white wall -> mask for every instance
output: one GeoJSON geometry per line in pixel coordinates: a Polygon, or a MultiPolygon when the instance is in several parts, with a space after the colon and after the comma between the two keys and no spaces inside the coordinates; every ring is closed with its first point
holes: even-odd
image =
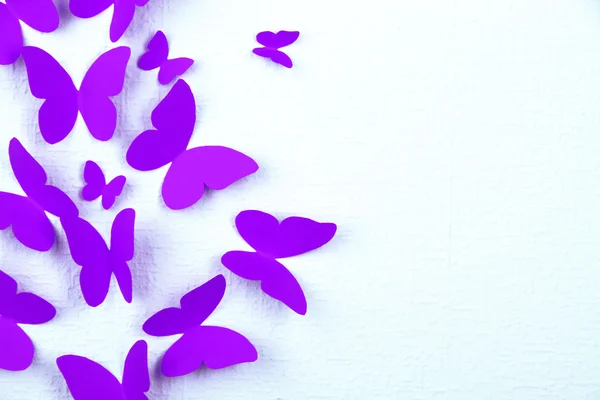
{"type": "MultiPolygon", "coordinates": [[[[594,0],[414,1],[165,0],[150,0],[121,43],[131,45],[134,53],[123,94],[118,99],[121,116],[117,138],[105,144],[92,140],[81,119],[69,139],[52,147],[42,141],[36,127],[37,102],[29,93],[23,64],[0,68],[0,149],[7,149],[9,139],[16,135],[46,167],[53,182],[77,198],[85,159],[98,161],[111,177],[124,172],[131,183],[113,211],[105,212],[98,203],[79,202],[83,214],[108,236],[113,215],[124,206],[138,209],[137,254],[132,266],[135,277],[134,304],[125,304],[115,286],[102,308],[85,307],[77,283],[78,267],[71,262],[63,235],[54,250],[43,255],[22,248],[7,231],[0,233],[0,265],[27,289],[44,296],[59,308],[59,316],[48,325],[25,328],[38,346],[34,366],[22,373],[0,372],[0,399],[70,399],[54,359],[68,353],[89,356],[120,375],[127,349],[140,337],[149,340],[154,378],[151,399],[255,400],[357,399],[597,399],[600,393],[600,3],[594,0]],[[135,135],[150,126],[149,113],[168,88],[158,86],[155,73],[140,72],[134,63],[155,30],[163,29],[172,43],[172,56],[191,56],[198,62],[185,77],[192,87],[201,110],[193,144],[223,144],[246,152],[258,161],[262,170],[255,176],[220,193],[212,193],[190,211],[170,212],[161,202],[159,192],[165,169],[148,174],[134,171],[124,163],[124,152],[135,135]],[[244,247],[232,224],[236,213],[249,207],[283,216],[300,215],[339,224],[339,235],[326,248],[287,262],[306,290],[310,309],[306,317],[296,316],[220,266],[223,252],[244,247]],[[150,339],[140,329],[144,320],[158,309],[175,304],[181,295],[219,272],[230,282],[225,300],[209,322],[239,329],[255,343],[261,355],[257,363],[175,379],[160,378],[156,368],[160,356],[174,338],[150,339]],[[297,65],[291,70],[281,69],[251,54],[257,31],[299,29],[303,35],[288,51],[297,65]]],[[[66,16],[60,30],[46,37],[26,29],[27,41],[50,51],[79,83],[89,64],[108,47],[109,12],[89,21],[66,16]]],[[[0,151],[0,190],[17,190],[5,150],[0,151]]]]}

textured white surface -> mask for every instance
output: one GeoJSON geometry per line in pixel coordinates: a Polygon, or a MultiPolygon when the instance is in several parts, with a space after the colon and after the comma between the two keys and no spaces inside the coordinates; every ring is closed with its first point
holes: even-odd
{"type": "MultiPolygon", "coordinates": [[[[107,235],[117,210],[129,206],[138,209],[134,303],[127,306],[114,286],[105,304],[97,309],[85,308],[77,283],[78,269],[70,260],[63,235],[46,255],[26,250],[13,239],[10,231],[0,232],[1,267],[18,279],[22,288],[43,295],[59,309],[58,317],[48,325],[25,328],[38,346],[34,366],[22,373],[0,372],[0,399],[68,399],[68,391],[55,365],[55,358],[67,352],[91,357],[120,376],[125,355],[135,339],[146,338],[151,346],[152,399],[260,400],[352,399],[597,399],[600,395],[600,104],[600,5],[596,0],[413,1],[381,0],[369,2],[252,0],[150,0],[121,42],[132,46],[133,54],[123,94],[117,100],[120,110],[119,133],[107,144],[92,140],[81,120],[68,139],[53,147],[42,142],[35,116],[40,102],[30,96],[22,62],[0,69],[0,149],[7,149],[9,139],[16,135],[46,168],[53,182],[78,198],[84,160],[97,160],[110,177],[124,172],[130,180],[125,194],[109,213],[98,204],[79,202],[83,214],[107,235]],[[157,85],[155,72],[143,73],[134,66],[147,41],[158,28],[166,31],[174,56],[192,56],[198,62],[185,77],[195,92],[200,111],[193,144],[225,144],[252,155],[262,167],[258,174],[220,193],[212,193],[191,210],[168,212],[158,195],[165,169],[150,173],[135,172],[124,163],[124,152],[135,135],[150,126],[148,114],[168,89],[157,85]],[[294,214],[339,223],[339,235],[326,248],[287,262],[307,292],[309,308],[306,318],[295,315],[221,267],[219,258],[225,251],[244,247],[232,224],[236,213],[247,208],[263,209],[282,217],[294,214]],[[157,309],[176,304],[181,294],[222,272],[230,282],[226,297],[209,322],[238,329],[255,343],[261,355],[257,363],[170,380],[159,376],[156,363],[174,338],[147,338],[139,327],[157,309]],[[257,31],[300,29],[301,39],[287,50],[297,65],[291,70],[281,69],[251,54],[257,31]]],[[[78,83],[94,58],[112,46],[107,38],[110,11],[88,21],[65,15],[60,30],[45,37],[26,28],[27,42],[45,48],[63,64],[78,83]]],[[[19,190],[11,172],[6,151],[0,151],[0,190],[19,190]]]]}

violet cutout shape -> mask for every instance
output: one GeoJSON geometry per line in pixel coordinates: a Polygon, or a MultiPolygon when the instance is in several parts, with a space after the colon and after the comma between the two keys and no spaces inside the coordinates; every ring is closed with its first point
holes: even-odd
{"type": "Polygon", "coordinates": [[[265,47],[253,49],[253,53],[259,56],[270,59],[274,62],[279,64],[287,68],[292,68],[293,63],[290,57],[279,49],[293,43],[297,40],[300,34],[298,31],[280,31],[276,33],[265,31],[258,33],[255,40],[265,47]]]}
{"type": "Polygon", "coordinates": [[[143,331],[149,335],[159,337],[183,334],[166,352],[161,361],[161,371],[164,376],[173,377],[186,375],[200,368],[203,364],[210,369],[219,369],[242,363],[255,362],[258,358],[257,351],[247,338],[232,330],[222,327],[200,325],[214,312],[225,294],[226,282],[223,275],[218,275],[185,295],[180,299],[180,308],[172,307],[161,310],[148,319],[143,326],[143,331]]]}
{"type": "Polygon", "coordinates": [[[25,246],[33,250],[44,252],[50,250],[54,244],[55,234],[54,229],[46,213],[47,212],[61,218],[66,217],[78,217],[78,209],[68,195],[58,188],[47,184],[47,175],[43,168],[27,151],[17,139],[12,138],[9,145],[9,156],[12,169],[15,176],[26,196],[4,192],[0,192],[0,230],[4,230],[11,226],[16,239],[25,246]]]}
{"type": "Polygon", "coordinates": [[[70,76],[58,62],[49,54],[43,50],[35,47],[24,47],[22,53],[27,71],[31,93],[36,98],[46,100],[41,107],[38,114],[40,132],[45,141],[50,144],[55,144],[66,138],[73,129],[80,112],[92,136],[96,139],[102,141],[107,141],[113,137],[117,123],[117,111],[110,97],[116,96],[121,93],[124,83],[126,68],[131,52],[129,48],[122,46],[108,51],[101,55],[91,66],[84,77],[79,90],[75,86],[70,76]]]}
{"type": "Polygon", "coordinates": [[[9,65],[14,63],[20,57],[23,46],[23,36],[21,28],[20,21],[40,32],[47,33],[55,31],[59,26],[59,14],[52,0],[5,0],[6,4],[0,2],[0,65],[9,65]]]}
{"type": "Polygon", "coordinates": [[[193,64],[194,60],[185,57],[172,59],[168,59],[169,51],[169,47],[167,39],[164,33],[159,30],[150,41],[147,46],[148,51],[139,58],[138,63],[138,67],[145,71],[153,70],[159,67],[158,80],[161,85],[166,85],[172,82],[176,77],[184,74],[193,64]]]}
{"type": "Polygon", "coordinates": [[[87,201],[93,201],[102,196],[102,205],[105,210],[109,210],[114,204],[117,198],[122,192],[126,181],[126,177],[122,175],[117,176],[107,184],[105,176],[101,168],[95,162],[88,160],[85,165],[84,170],[84,179],[87,184],[82,190],[82,198],[87,201]]]}
{"type": "Polygon", "coordinates": [[[113,15],[110,27],[110,39],[113,43],[118,41],[123,35],[128,28],[134,17],[136,6],[141,7],[146,5],[149,0],[70,0],[69,9],[74,16],[85,19],[95,17],[109,8],[114,5],[113,15]]]}
{"type": "Polygon", "coordinates": [[[75,355],[65,355],[57,358],[56,363],[66,382],[70,392],[74,400],[147,400],[145,393],[150,390],[150,378],[148,368],[148,347],[146,341],[140,340],[133,345],[127,355],[124,365],[122,383],[109,371],[104,367],[96,362],[84,357],[75,355]]]}
{"type": "Polygon", "coordinates": [[[337,229],[336,225],[332,223],[320,223],[307,218],[299,217],[289,217],[280,222],[273,216],[265,212],[254,210],[247,210],[239,213],[235,221],[238,232],[242,237],[256,252],[238,251],[230,251],[223,255],[221,260],[223,265],[235,274],[245,279],[261,281],[261,288],[264,293],[281,302],[300,315],[305,315],[307,311],[307,302],[302,288],[291,272],[276,259],[297,256],[311,251],[323,246],[333,238],[337,229]]]}
{"type": "Polygon", "coordinates": [[[96,307],[103,303],[108,294],[112,275],[114,274],[122,294],[127,304],[132,302],[132,275],[127,263],[134,258],[134,238],[135,210],[129,208],[121,211],[117,214],[113,222],[111,232],[110,248],[97,230],[87,221],[78,217],[62,218],[61,223],[65,232],[73,261],[82,268],[80,274],[80,284],[83,296],[87,304],[92,307],[96,307]]]}
{"type": "Polygon", "coordinates": [[[12,371],[21,371],[26,369],[32,364],[34,356],[34,345],[29,337],[18,324],[43,324],[53,319],[56,314],[56,310],[49,302],[34,294],[26,292],[17,293],[17,284],[15,280],[4,272],[0,270],[0,369],[12,371]]]}
{"type": "Polygon", "coordinates": [[[187,149],[190,140],[194,130],[196,118],[196,106],[193,94],[188,84],[180,78],[153,111],[151,117],[154,129],[143,132],[134,139],[127,152],[126,158],[129,165],[138,171],[151,171],[172,163],[165,176],[162,188],[162,196],[167,207],[176,210],[184,209],[193,205],[200,200],[204,193],[206,186],[213,190],[221,190],[258,170],[258,165],[253,159],[235,150],[220,146],[203,146],[187,149]]]}

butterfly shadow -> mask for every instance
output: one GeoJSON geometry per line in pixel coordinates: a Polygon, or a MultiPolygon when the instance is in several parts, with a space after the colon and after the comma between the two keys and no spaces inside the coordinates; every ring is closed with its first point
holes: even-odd
{"type": "Polygon", "coordinates": [[[134,297],[140,297],[145,300],[152,291],[153,282],[151,276],[153,273],[151,266],[155,266],[155,262],[153,250],[154,248],[153,244],[150,238],[150,233],[145,230],[137,230],[135,238],[135,257],[129,264],[130,269],[133,279],[133,289],[134,297]]]}
{"type": "Polygon", "coordinates": [[[74,16],[70,11],[69,4],[69,0],[54,0],[55,5],[57,9],[59,16],[60,23],[60,27],[64,27],[72,20],[74,16]]]}

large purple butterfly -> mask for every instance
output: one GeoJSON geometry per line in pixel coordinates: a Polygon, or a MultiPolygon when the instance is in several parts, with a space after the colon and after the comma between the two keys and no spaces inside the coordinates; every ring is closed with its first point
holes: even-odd
{"type": "Polygon", "coordinates": [[[92,136],[98,140],[105,141],[111,139],[116,129],[117,117],[117,111],[110,97],[118,95],[122,91],[126,68],[131,52],[128,47],[117,47],[102,54],[92,65],[84,77],[79,91],[75,86],[70,76],[58,62],[49,54],[43,50],[35,47],[24,47],[22,51],[27,71],[31,92],[37,99],[46,99],[39,111],[39,123],[40,131],[45,141],[51,144],[57,143],[66,138],[73,128],[80,112],[92,136]]]}
{"type": "Polygon", "coordinates": [[[222,190],[239,180],[257,171],[259,167],[254,160],[238,151],[223,146],[202,146],[186,150],[194,130],[196,118],[196,103],[192,92],[186,81],[178,80],[167,95],[152,112],[152,124],[157,129],[144,131],[131,143],[126,156],[128,164],[136,170],[145,171],[155,170],[172,162],[166,174],[162,188],[162,196],[165,203],[169,208],[176,210],[192,206],[203,196],[206,186],[214,190],[222,190]]]}
{"type": "Polygon", "coordinates": [[[253,53],[262,57],[271,59],[274,62],[289,68],[293,67],[293,63],[290,57],[279,49],[293,43],[297,40],[300,34],[298,31],[280,31],[276,33],[265,31],[258,33],[255,40],[265,47],[253,49],[253,53]]]}
{"type": "Polygon", "coordinates": [[[149,0],[70,0],[69,7],[72,14],[80,18],[90,18],[98,15],[114,4],[113,18],[110,27],[110,39],[113,43],[118,41],[126,31],[133,19],[136,6],[141,7],[146,5],[149,0]]]}
{"type": "Polygon", "coordinates": [[[34,294],[26,292],[17,293],[17,282],[4,272],[0,270],[0,369],[15,371],[25,370],[32,364],[34,356],[34,346],[31,340],[18,324],[43,324],[53,319],[56,314],[55,308],[45,300],[34,294]]]}
{"type": "Polygon", "coordinates": [[[52,0],[5,0],[6,4],[0,2],[0,65],[8,65],[13,63],[20,57],[23,46],[23,37],[20,22],[21,21],[36,30],[45,33],[52,32],[58,28],[59,24],[59,14],[52,0]]]}
{"type": "Polygon", "coordinates": [[[300,285],[290,271],[276,259],[293,257],[314,250],[328,243],[335,235],[337,228],[334,223],[320,223],[307,218],[299,217],[291,217],[284,219],[281,223],[273,216],[265,212],[253,210],[247,210],[239,213],[235,221],[239,234],[257,252],[231,251],[223,255],[222,264],[235,274],[245,279],[261,281],[261,289],[269,296],[280,301],[298,314],[305,315],[307,310],[306,298],[300,285]]]}
{"type": "Polygon", "coordinates": [[[126,177],[122,175],[117,176],[107,184],[105,176],[101,168],[94,162],[90,160],[86,162],[84,169],[84,179],[87,184],[82,190],[82,196],[85,201],[92,201],[102,196],[102,205],[105,210],[109,210],[114,205],[116,198],[121,194],[126,182],[126,177]]]}
{"type": "Polygon", "coordinates": [[[82,267],[80,274],[80,285],[85,300],[88,305],[95,307],[103,303],[108,293],[112,275],[114,274],[122,294],[127,303],[132,303],[132,276],[127,262],[132,260],[134,256],[134,237],[135,211],[128,207],[117,214],[112,224],[110,245],[110,249],[99,232],[87,221],[78,217],[60,219],[66,235],[71,255],[75,263],[82,267]]]}
{"type": "Polygon", "coordinates": [[[13,138],[9,145],[9,156],[12,169],[15,176],[26,196],[4,192],[0,192],[0,231],[11,226],[15,237],[25,246],[41,252],[50,250],[54,244],[55,234],[54,229],[46,213],[47,212],[59,217],[76,217],[79,212],[73,201],[59,188],[47,184],[47,176],[43,168],[27,151],[17,139],[13,138]]]}
{"type": "Polygon", "coordinates": [[[226,285],[224,275],[219,275],[183,296],[180,301],[180,308],[166,308],[156,313],[143,324],[143,331],[150,335],[159,337],[183,334],[167,351],[163,357],[161,364],[161,370],[164,376],[171,377],[186,375],[200,368],[202,364],[211,369],[219,369],[238,364],[257,361],[258,356],[257,351],[247,338],[232,330],[222,327],[201,325],[214,311],[224,296],[226,285]]]}
{"type": "Polygon", "coordinates": [[[124,364],[122,383],[109,371],[101,365],[85,357],[74,355],[65,355],[57,358],[56,363],[66,382],[70,392],[74,400],[147,400],[145,393],[150,390],[150,380],[148,368],[148,347],[146,341],[140,340],[131,347],[124,364]]]}
{"type": "Polygon", "coordinates": [[[167,85],[177,77],[185,73],[193,64],[194,60],[187,58],[168,59],[169,51],[169,47],[167,39],[164,33],[158,30],[147,46],[148,51],[139,58],[138,63],[138,67],[143,70],[148,71],[159,68],[158,79],[159,83],[163,85],[167,85]]]}

